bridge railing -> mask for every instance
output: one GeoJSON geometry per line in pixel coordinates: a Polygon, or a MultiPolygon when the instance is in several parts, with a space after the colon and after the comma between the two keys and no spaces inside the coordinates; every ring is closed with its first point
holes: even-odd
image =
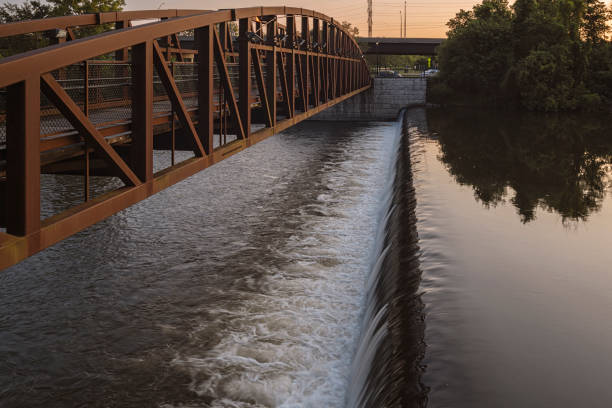
{"type": "Polygon", "coordinates": [[[15,42],[19,43],[16,51],[22,52],[50,45],[58,44],[99,33],[99,32],[126,28],[143,21],[152,22],[191,15],[212,12],[208,10],[190,10],[173,9],[169,10],[145,10],[133,11],[105,12],[31,20],[0,24],[0,52],[3,45],[15,47],[15,42]]]}
{"type": "Polygon", "coordinates": [[[370,79],[366,63],[355,39],[333,19],[311,10],[283,7],[259,7],[202,13],[116,30],[31,51],[0,60],[0,221],[6,233],[0,233],[0,267],[10,265],[275,133],[285,129],[369,87],[370,79]],[[62,174],[83,178],[83,196],[79,203],[72,197],[67,209],[56,213],[41,204],[41,174],[62,174]],[[101,193],[92,188],[90,175],[117,178],[117,188],[101,193]],[[160,168],[154,161],[154,150],[172,151],[171,161],[160,168]],[[175,161],[175,150],[188,150],[192,157],[179,163],[175,161]]]}

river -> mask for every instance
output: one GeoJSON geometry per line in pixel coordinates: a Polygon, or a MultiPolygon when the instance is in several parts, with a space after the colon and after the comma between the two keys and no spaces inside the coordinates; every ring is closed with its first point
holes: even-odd
{"type": "MultiPolygon", "coordinates": [[[[609,406],[612,400],[608,379],[612,377],[612,277],[610,174],[612,139],[605,118],[566,118],[440,110],[409,109],[394,123],[305,122],[250,148],[0,273],[0,406],[5,407],[408,407],[492,407],[609,406]]],[[[43,212],[51,215],[82,194],[80,184],[69,176],[44,177],[43,212]]],[[[98,179],[93,186],[101,191],[110,187],[98,179]]]]}

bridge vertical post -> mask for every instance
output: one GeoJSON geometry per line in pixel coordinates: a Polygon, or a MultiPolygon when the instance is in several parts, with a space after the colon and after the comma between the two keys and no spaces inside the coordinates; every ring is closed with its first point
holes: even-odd
{"type": "MultiPolygon", "coordinates": [[[[115,60],[119,61],[126,62],[128,61],[129,57],[128,49],[126,48],[122,48],[124,49],[117,50],[115,53],[115,60]]],[[[130,22],[126,20],[127,21],[117,21],[115,24],[115,29],[122,29],[127,28],[130,26],[130,22]]]]}
{"type": "Polygon", "coordinates": [[[137,177],[143,182],[149,182],[153,180],[153,124],[152,120],[153,112],[153,52],[152,41],[143,42],[132,47],[132,82],[133,86],[132,105],[132,142],[130,150],[130,156],[132,168],[137,177]]]}
{"type": "Polygon", "coordinates": [[[344,43],[344,52],[345,56],[344,71],[344,79],[345,77],[344,83],[345,87],[344,88],[344,92],[345,94],[349,92],[350,90],[350,61],[347,59],[350,57],[349,46],[349,39],[348,35],[344,35],[343,37],[344,43]]]}
{"type": "Polygon", "coordinates": [[[295,15],[287,15],[287,42],[292,50],[290,55],[287,66],[288,74],[288,93],[290,98],[289,103],[291,109],[290,116],[293,117],[295,116],[295,37],[296,33],[295,26],[295,15]]]}
{"type": "Polygon", "coordinates": [[[269,103],[269,109],[272,119],[272,127],[276,127],[277,117],[277,55],[275,39],[277,32],[277,23],[276,16],[268,16],[266,19],[267,22],[266,27],[266,43],[273,48],[272,51],[266,51],[266,84],[269,103]]]}
{"type": "Polygon", "coordinates": [[[330,65],[328,73],[330,77],[330,83],[329,88],[330,96],[333,100],[335,97],[335,79],[336,81],[335,68],[336,61],[335,54],[335,33],[336,29],[333,24],[329,26],[328,56],[329,55],[333,56],[331,58],[330,65]]]}
{"type": "Polygon", "coordinates": [[[344,63],[345,67],[344,66],[345,71],[344,73],[345,79],[344,83],[345,85],[344,92],[345,94],[349,92],[350,90],[350,61],[347,59],[351,56],[350,54],[349,43],[350,45],[349,37],[348,35],[344,35],[344,42],[345,64],[344,63]]]}
{"type": "Polygon", "coordinates": [[[342,79],[343,81],[342,72],[342,67],[343,63],[342,56],[343,58],[342,43],[342,38],[343,34],[341,30],[339,30],[338,33],[337,43],[338,45],[338,59],[337,74],[338,78],[337,83],[337,92],[338,96],[342,95],[342,79]]]}
{"type": "Polygon", "coordinates": [[[350,71],[349,69],[350,75],[349,73],[350,81],[350,87],[349,91],[351,91],[355,90],[355,63],[354,61],[350,61],[349,66],[350,64],[350,71]]]}
{"type": "MultiPolygon", "coordinates": [[[[115,60],[128,63],[129,59],[129,55],[128,48],[123,48],[115,52],[115,60]]],[[[125,20],[123,21],[119,21],[115,23],[115,29],[122,29],[130,27],[130,21],[125,20]]],[[[131,97],[130,96],[128,87],[123,87],[123,98],[127,100],[131,97]]],[[[123,72],[123,77],[129,76],[129,71],[127,67],[124,67],[123,72]]]]}
{"type": "Polygon", "coordinates": [[[309,78],[310,74],[310,58],[308,50],[309,49],[310,41],[309,18],[306,16],[302,16],[301,33],[301,38],[305,41],[302,47],[306,54],[302,56],[302,80],[304,84],[304,89],[303,102],[304,112],[309,111],[309,92],[310,82],[309,78]]]}
{"type": "Polygon", "coordinates": [[[40,77],[36,75],[16,84],[7,87],[8,95],[6,130],[7,137],[6,200],[6,227],[9,234],[24,236],[36,231],[40,228],[40,77]]]}
{"type": "Polygon", "coordinates": [[[316,53],[313,56],[313,98],[314,105],[317,106],[320,104],[320,90],[321,86],[320,69],[320,55],[319,57],[320,49],[320,23],[318,18],[313,18],[313,45],[316,45],[316,49],[312,50],[316,53]]]}
{"type": "Polygon", "coordinates": [[[322,40],[324,48],[325,49],[321,51],[325,53],[325,55],[323,58],[322,76],[323,80],[323,102],[327,102],[329,95],[328,91],[329,87],[329,57],[328,59],[329,51],[329,38],[328,25],[327,21],[323,21],[322,34],[322,40]]]}
{"type": "Polygon", "coordinates": [[[198,85],[199,89],[198,96],[198,126],[197,131],[205,151],[212,163],[214,144],[214,125],[213,114],[214,106],[213,101],[214,87],[214,83],[213,79],[214,71],[213,63],[214,59],[213,50],[213,34],[214,26],[205,26],[195,30],[196,46],[198,53],[198,85]]]}
{"type": "Polygon", "coordinates": [[[340,63],[339,76],[339,94],[342,95],[346,92],[344,88],[346,80],[345,73],[345,61],[344,59],[346,55],[345,50],[345,41],[344,43],[345,35],[343,31],[340,34],[339,42],[340,54],[341,58],[339,62],[340,63]]]}
{"type": "Polygon", "coordinates": [[[345,53],[344,52],[344,34],[341,30],[338,37],[339,51],[340,60],[339,58],[338,75],[338,94],[343,96],[344,92],[344,58],[345,53]]]}
{"type": "Polygon", "coordinates": [[[219,37],[222,48],[222,49],[224,53],[228,51],[228,23],[226,22],[221,22],[219,25],[219,37]]]}
{"type": "Polygon", "coordinates": [[[251,124],[251,86],[252,82],[251,71],[251,44],[247,36],[251,26],[251,18],[244,18],[239,20],[239,106],[240,114],[244,129],[246,139],[250,144],[251,124]]]}

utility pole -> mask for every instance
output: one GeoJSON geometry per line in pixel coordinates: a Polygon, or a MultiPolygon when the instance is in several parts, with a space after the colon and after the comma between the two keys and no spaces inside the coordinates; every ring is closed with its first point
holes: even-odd
{"type": "Polygon", "coordinates": [[[404,5],[404,31],[403,36],[405,39],[407,35],[406,30],[406,19],[407,13],[406,4],[407,4],[406,0],[405,0],[404,5]]]}
{"type": "Polygon", "coordinates": [[[404,37],[403,36],[403,21],[402,12],[400,9],[400,38],[404,37]]]}
{"type": "Polygon", "coordinates": [[[372,37],[372,0],[368,0],[368,37],[372,37]]]}

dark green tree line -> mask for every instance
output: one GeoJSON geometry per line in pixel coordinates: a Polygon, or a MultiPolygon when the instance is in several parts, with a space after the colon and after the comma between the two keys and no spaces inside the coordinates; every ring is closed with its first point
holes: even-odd
{"type": "Polygon", "coordinates": [[[448,23],[448,39],[439,49],[441,74],[432,88],[431,97],[440,100],[468,100],[507,106],[520,106],[529,110],[556,111],[582,109],[595,109],[612,100],[612,75],[611,44],[606,39],[610,11],[601,0],[517,0],[511,7],[507,0],[485,0],[469,11],[461,10],[448,23]]]}

